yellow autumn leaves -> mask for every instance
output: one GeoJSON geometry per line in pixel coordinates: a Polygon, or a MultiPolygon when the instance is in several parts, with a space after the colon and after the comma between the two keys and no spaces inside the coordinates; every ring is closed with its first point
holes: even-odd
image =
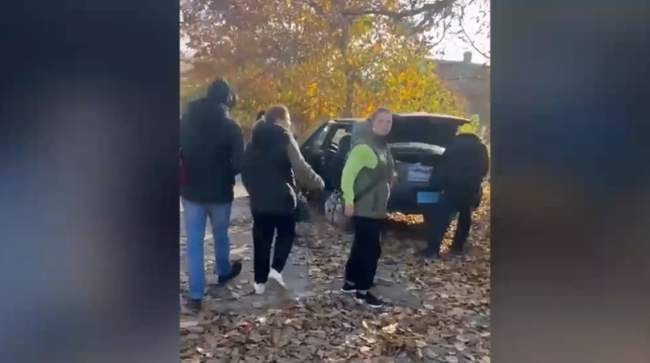
{"type": "MultiPolygon", "coordinates": [[[[290,109],[299,133],[305,133],[324,120],[346,114],[365,117],[377,106],[386,106],[396,111],[423,111],[445,113],[464,116],[461,103],[442,83],[435,72],[435,66],[429,58],[429,51],[416,35],[406,33],[400,25],[376,15],[345,16],[341,3],[324,0],[298,1],[290,2],[271,0],[262,3],[258,0],[225,0],[229,4],[213,14],[197,0],[184,5],[184,18],[193,21],[182,26],[187,36],[203,46],[192,61],[199,65],[195,70],[184,75],[181,81],[181,104],[199,96],[211,77],[224,76],[233,84],[240,97],[235,116],[244,127],[251,124],[258,111],[275,103],[285,103],[290,109]],[[222,38],[232,39],[232,43],[223,43],[222,38]],[[220,22],[209,21],[211,15],[220,22]]],[[[385,0],[386,8],[397,8],[397,2],[385,0]]],[[[347,7],[364,6],[363,2],[348,1],[347,7]]]]}

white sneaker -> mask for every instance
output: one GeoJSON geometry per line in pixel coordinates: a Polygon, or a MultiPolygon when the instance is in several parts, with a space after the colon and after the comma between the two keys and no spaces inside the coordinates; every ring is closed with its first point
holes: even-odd
{"type": "Polygon", "coordinates": [[[256,283],[254,284],[255,294],[259,295],[264,294],[265,290],[265,284],[263,283],[256,283]]]}
{"type": "Polygon", "coordinates": [[[276,270],[272,268],[271,267],[268,277],[269,279],[273,279],[284,288],[286,288],[286,285],[284,281],[281,273],[276,270]]]}

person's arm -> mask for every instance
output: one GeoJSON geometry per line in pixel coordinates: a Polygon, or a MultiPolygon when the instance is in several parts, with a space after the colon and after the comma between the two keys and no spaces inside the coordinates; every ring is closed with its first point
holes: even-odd
{"type": "Polygon", "coordinates": [[[482,144],[481,146],[482,152],[482,168],[481,172],[482,178],[486,178],[484,177],[488,174],[490,167],[490,165],[489,152],[486,145],[482,144]]]}
{"type": "Polygon", "coordinates": [[[241,171],[240,169],[242,183],[244,187],[250,195],[251,186],[251,182],[249,179],[249,168],[250,162],[249,164],[250,157],[246,155],[250,153],[254,150],[249,150],[251,147],[250,141],[245,147],[244,154],[242,158],[241,171]]]}
{"type": "Polygon", "coordinates": [[[243,152],[244,152],[244,145],[242,132],[240,127],[237,123],[233,121],[232,124],[230,136],[231,144],[231,163],[233,168],[234,176],[241,172],[243,152]]]}
{"type": "Polygon", "coordinates": [[[356,146],[351,150],[342,172],[341,183],[341,189],[345,203],[348,207],[354,205],[354,187],[355,181],[360,171],[364,168],[374,169],[378,163],[377,156],[370,146],[364,144],[356,146]]]}
{"type": "Polygon", "coordinates": [[[311,167],[306,161],[302,155],[296,140],[293,136],[290,136],[288,145],[287,146],[287,153],[293,170],[294,170],[298,184],[303,187],[310,190],[320,190],[324,189],[324,181],[311,167]]]}
{"type": "Polygon", "coordinates": [[[397,181],[397,175],[395,169],[395,162],[391,151],[389,147],[387,150],[387,161],[388,171],[390,176],[389,181],[391,188],[397,181]]]}

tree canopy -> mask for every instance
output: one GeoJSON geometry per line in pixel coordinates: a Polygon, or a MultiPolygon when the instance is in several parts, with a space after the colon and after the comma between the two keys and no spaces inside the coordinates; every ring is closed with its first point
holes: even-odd
{"type": "Polygon", "coordinates": [[[463,115],[462,101],[447,89],[435,73],[435,65],[429,57],[434,35],[423,31],[437,22],[451,21],[460,0],[370,0],[181,0],[181,39],[186,42],[182,60],[191,64],[192,68],[183,74],[181,81],[181,103],[200,94],[208,83],[218,76],[224,76],[233,84],[240,97],[236,117],[245,126],[251,122],[258,111],[275,103],[283,103],[289,107],[300,131],[312,128],[318,121],[338,116],[366,116],[375,107],[386,106],[395,111],[424,111],[463,115]]]}

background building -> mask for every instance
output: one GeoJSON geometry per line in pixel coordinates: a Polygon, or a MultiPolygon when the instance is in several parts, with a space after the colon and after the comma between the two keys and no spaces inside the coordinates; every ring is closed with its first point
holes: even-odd
{"type": "Polygon", "coordinates": [[[472,52],[465,52],[463,61],[435,60],[437,67],[437,72],[439,76],[451,90],[464,99],[466,103],[466,111],[471,115],[478,115],[481,126],[485,128],[485,136],[489,139],[490,117],[490,65],[472,63],[472,52]]]}

